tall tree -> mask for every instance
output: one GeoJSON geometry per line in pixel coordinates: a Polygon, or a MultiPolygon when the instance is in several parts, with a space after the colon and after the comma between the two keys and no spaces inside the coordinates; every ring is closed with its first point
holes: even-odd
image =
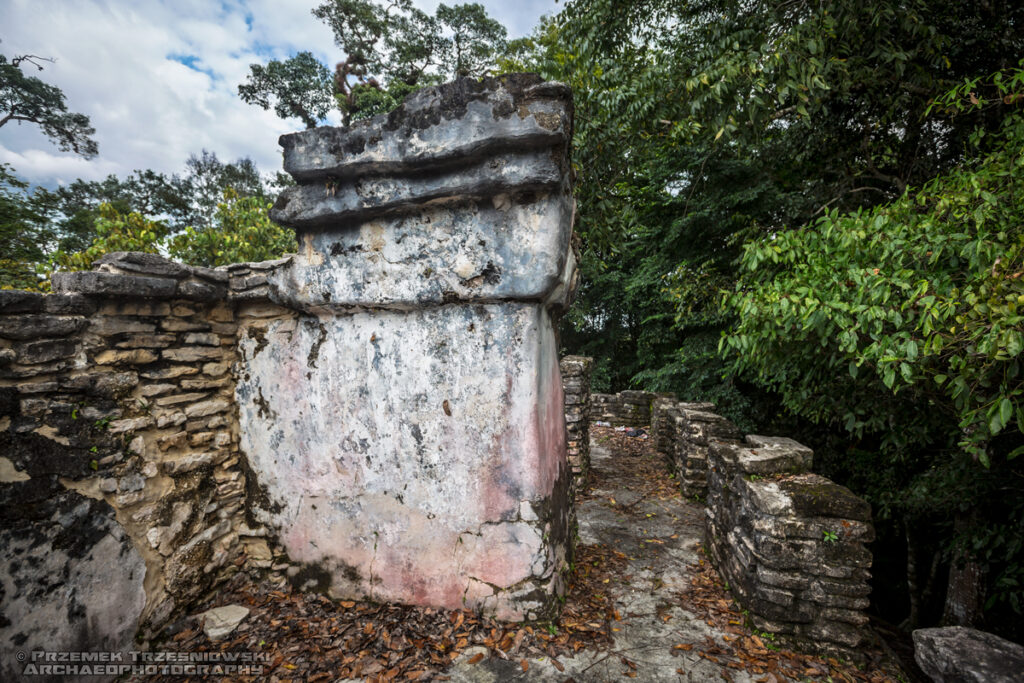
{"type": "Polygon", "coordinates": [[[503,51],[507,32],[501,24],[488,16],[481,4],[439,5],[433,16],[415,7],[411,0],[395,0],[384,4],[368,0],[329,0],[314,8],[313,14],[330,26],[335,36],[335,43],[346,57],[335,66],[333,81],[329,76],[329,70],[308,52],[301,52],[285,61],[275,60],[265,65],[252,64],[247,81],[239,86],[239,94],[244,101],[268,109],[272,106],[281,118],[299,117],[308,128],[318,125],[330,110],[329,102],[335,102],[345,123],[393,109],[410,92],[423,86],[460,76],[480,76],[489,71],[503,51]]]}
{"type": "Polygon", "coordinates": [[[332,80],[330,71],[309,52],[303,51],[284,61],[274,60],[265,65],[252,64],[247,82],[238,86],[238,93],[243,101],[268,109],[273,105],[274,111],[281,119],[299,118],[307,128],[314,128],[323,120],[336,104],[332,94],[332,80]]]}
{"type": "Polygon", "coordinates": [[[269,194],[255,162],[248,158],[241,158],[233,162],[222,162],[215,153],[204,149],[198,154],[192,154],[186,162],[186,170],[181,180],[186,186],[191,205],[187,223],[196,227],[204,227],[210,225],[216,212],[218,204],[222,201],[225,191],[230,190],[240,197],[254,196],[267,199],[269,194]]]}
{"type": "Polygon", "coordinates": [[[34,124],[63,151],[70,151],[88,158],[95,156],[98,152],[98,145],[92,137],[95,133],[88,116],[68,111],[64,94],[59,88],[46,83],[34,76],[27,76],[22,69],[33,66],[39,71],[43,70],[43,63],[51,60],[33,55],[18,55],[10,58],[0,53],[0,128],[12,122],[34,124]]]}

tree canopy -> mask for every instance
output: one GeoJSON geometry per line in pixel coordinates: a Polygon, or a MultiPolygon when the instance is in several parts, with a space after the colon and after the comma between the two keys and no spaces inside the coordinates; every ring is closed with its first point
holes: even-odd
{"type": "Polygon", "coordinates": [[[243,101],[268,109],[272,106],[277,116],[300,118],[309,129],[318,125],[335,105],[346,122],[391,110],[410,92],[416,88],[462,76],[482,76],[493,67],[506,42],[506,29],[488,15],[483,6],[477,3],[438,6],[433,16],[414,6],[411,0],[395,0],[386,4],[367,0],[327,0],[311,11],[333,30],[336,45],[346,57],[335,66],[334,75],[309,52],[300,52],[285,60],[273,60],[265,65],[253,64],[246,82],[237,87],[243,101]]]}
{"type": "Polygon", "coordinates": [[[43,70],[43,63],[51,60],[33,55],[18,55],[10,58],[0,53],[0,128],[12,122],[35,124],[62,151],[70,151],[88,158],[94,157],[98,152],[98,145],[92,137],[95,133],[88,116],[68,111],[64,94],[60,89],[24,72],[27,67],[34,67],[39,71],[43,70]]]}

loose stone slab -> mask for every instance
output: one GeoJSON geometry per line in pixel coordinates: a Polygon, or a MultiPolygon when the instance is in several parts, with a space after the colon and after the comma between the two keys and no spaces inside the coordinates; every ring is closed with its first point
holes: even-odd
{"type": "Polygon", "coordinates": [[[250,613],[249,609],[240,605],[227,605],[211,609],[203,613],[203,631],[210,640],[217,640],[224,637],[234,631],[238,626],[250,613]]]}

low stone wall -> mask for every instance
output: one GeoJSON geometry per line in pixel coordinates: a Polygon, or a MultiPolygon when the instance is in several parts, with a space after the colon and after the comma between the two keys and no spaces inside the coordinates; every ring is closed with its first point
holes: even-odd
{"type": "Polygon", "coordinates": [[[651,424],[651,404],[659,395],[651,392],[628,390],[614,394],[592,393],[589,415],[591,422],[600,421],[607,422],[614,426],[642,427],[651,424]]]}
{"type": "Polygon", "coordinates": [[[650,423],[650,437],[670,470],[678,476],[683,496],[706,500],[705,547],[712,561],[757,629],[773,632],[800,649],[857,658],[857,648],[865,643],[870,572],[872,557],[866,546],[874,537],[869,505],[845,488],[811,472],[812,450],[788,438],[749,435],[744,438],[736,426],[716,413],[714,404],[679,402],[675,397],[644,392],[624,392],[614,395],[592,394],[591,419],[633,426],[650,423]]]}
{"type": "Polygon", "coordinates": [[[712,412],[716,407],[711,403],[688,403],[665,397],[655,398],[652,405],[651,434],[655,441],[655,449],[664,456],[668,467],[679,479],[682,493],[686,498],[704,499],[707,494],[707,460],[709,443],[718,440],[738,440],[742,434],[730,421],[712,412]]]}
{"type": "Polygon", "coordinates": [[[240,463],[233,377],[237,323],[225,272],[188,267],[146,254],[111,254],[100,260],[97,271],[55,274],[53,294],[0,291],[0,508],[4,519],[0,542],[4,555],[0,578],[4,623],[0,628],[0,643],[25,649],[118,649],[132,646],[137,632],[146,637],[231,574],[246,558],[270,560],[271,554],[258,529],[248,527],[243,506],[245,479],[240,463]]]}
{"type": "Polygon", "coordinates": [[[870,572],[872,557],[865,544],[874,539],[869,505],[845,488],[811,472],[812,451],[791,439],[748,435],[743,443],[710,440],[705,546],[713,562],[756,628],[779,634],[804,649],[857,658],[857,649],[865,642],[870,572]]]}
{"type": "Polygon", "coordinates": [[[589,416],[591,394],[590,388],[593,358],[579,356],[565,356],[560,362],[564,398],[567,439],[567,457],[573,476],[573,493],[585,485],[590,465],[589,416]]]}

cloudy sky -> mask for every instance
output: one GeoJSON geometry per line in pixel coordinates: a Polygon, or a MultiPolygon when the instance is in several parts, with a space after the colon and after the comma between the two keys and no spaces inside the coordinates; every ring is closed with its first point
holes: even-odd
{"type": "MultiPolygon", "coordinates": [[[[249,155],[265,173],[281,167],[277,136],[303,127],[300,121],[286,121],[238,99],[236,86],[245,79],[250,63],[291,56],[298,51],[309,50],[331,67],[343,57],[334,45],[331,31],[309,13],[318,0],[0,0],[0,52],[8,57],[28,53],[56,59],[43,70],[32,74],[64,90],[69,110],[89,115],[101,153],[90,161],[60,151],[31,125],[10,123],[0,129],[0,162],[11,163],[17,174],[31,182],[50,186],[80,178],[91,180],[148,168],[169,173],[181,171],[189,154],[206,148],[226,161],[249,155]]],[[[516,37],[529,33],[542,14],[554,14],[561,7],[552,0],[477,0],[516,37]]],[[[416,0],[415,4],[432,13],[438,0],[416,0]]]]}

